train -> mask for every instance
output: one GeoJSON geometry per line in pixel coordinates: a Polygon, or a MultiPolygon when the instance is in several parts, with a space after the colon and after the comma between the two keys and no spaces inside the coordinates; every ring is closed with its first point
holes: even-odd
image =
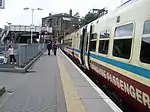
{"type": "Polygon", "coordinates": [[[86,25],[74,32],[64,37],[64,44],[66,45],[63,49],[64,52],[68,54],[77,62],[78,62],[85,68],[92,71],[93,75],[97,76],[98,80],[102,82],[113,90],[124,100],[135,108],[140,112],[150,112],[150,10],[149,3],[150,5],[150,0],[134,0],[128,2],[105,15],[97,19],[86,25]]]}

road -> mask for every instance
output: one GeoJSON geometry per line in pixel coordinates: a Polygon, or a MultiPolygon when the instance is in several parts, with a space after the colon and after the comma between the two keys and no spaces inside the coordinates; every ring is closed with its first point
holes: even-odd
{"type": "Polygon", "coordinates": [[[6,90],[9,91],[0,100],[0,112],[66,112],[66,105],[62,87],[57,61],[57,57],[55,56],[47,56],[45,53],[35,64],[29,73],[24,74],[16,73],[0,73],[0,85],[2,85],[6,86],[6,90]],[[6,100],[5,99],[4,101],[5,97],[8,97],[6,100]],[[8,95],[9,92],[9,98],[8,95]]]}

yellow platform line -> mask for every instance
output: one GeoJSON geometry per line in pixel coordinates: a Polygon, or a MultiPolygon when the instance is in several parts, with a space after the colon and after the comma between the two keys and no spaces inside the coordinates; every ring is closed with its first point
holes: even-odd
{"type": "Polygon", "coordinates": [[[60,70],[60,74],[63,87],[63,89],[65,97],[67,109],[68,112],[85,112],[85,110],[82,102],[73,83],[66,68],[65,64],[63,60],[59,54],[57,57],[58,63],[60,70]]]}

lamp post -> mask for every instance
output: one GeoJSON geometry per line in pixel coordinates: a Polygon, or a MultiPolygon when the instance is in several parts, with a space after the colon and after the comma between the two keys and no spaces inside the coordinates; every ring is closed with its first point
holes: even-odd
{"type": "Polygon", "coordinates": [[[7,23],[10,31],[10,27],[12,23],[8,22],[7,23]]]}
{"type": "Polygon", "coordinates": [[[12,23],[8,22],[7,23],[10,31],[10,27],[12,23]]]}
{"type": "Polygon", "coordinates": [[[32,32],[33,28],[33,21],[34,11],[37,10],[44,10],[40,8],[35,9],[26,7],[26,8],[23,9],[26,10],[31,10],[32,14],[32,18],[31,29],[31,45],[33,41],[33,30],[32,32]]]}

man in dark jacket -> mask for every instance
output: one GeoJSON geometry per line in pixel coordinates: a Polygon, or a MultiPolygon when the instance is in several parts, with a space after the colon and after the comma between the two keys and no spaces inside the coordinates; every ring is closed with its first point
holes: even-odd
{"type": "Polygon", "coordinates": [[[48,55],[50,55],[50,51],[52,48],[52,42],[50,41],[47,45],[48,55]]]}
{"type": "Polygon", "coordinates": [[[57,48],[56,41],[53,45],[54,56],[55,55],[56,57],[57,48]]]}

